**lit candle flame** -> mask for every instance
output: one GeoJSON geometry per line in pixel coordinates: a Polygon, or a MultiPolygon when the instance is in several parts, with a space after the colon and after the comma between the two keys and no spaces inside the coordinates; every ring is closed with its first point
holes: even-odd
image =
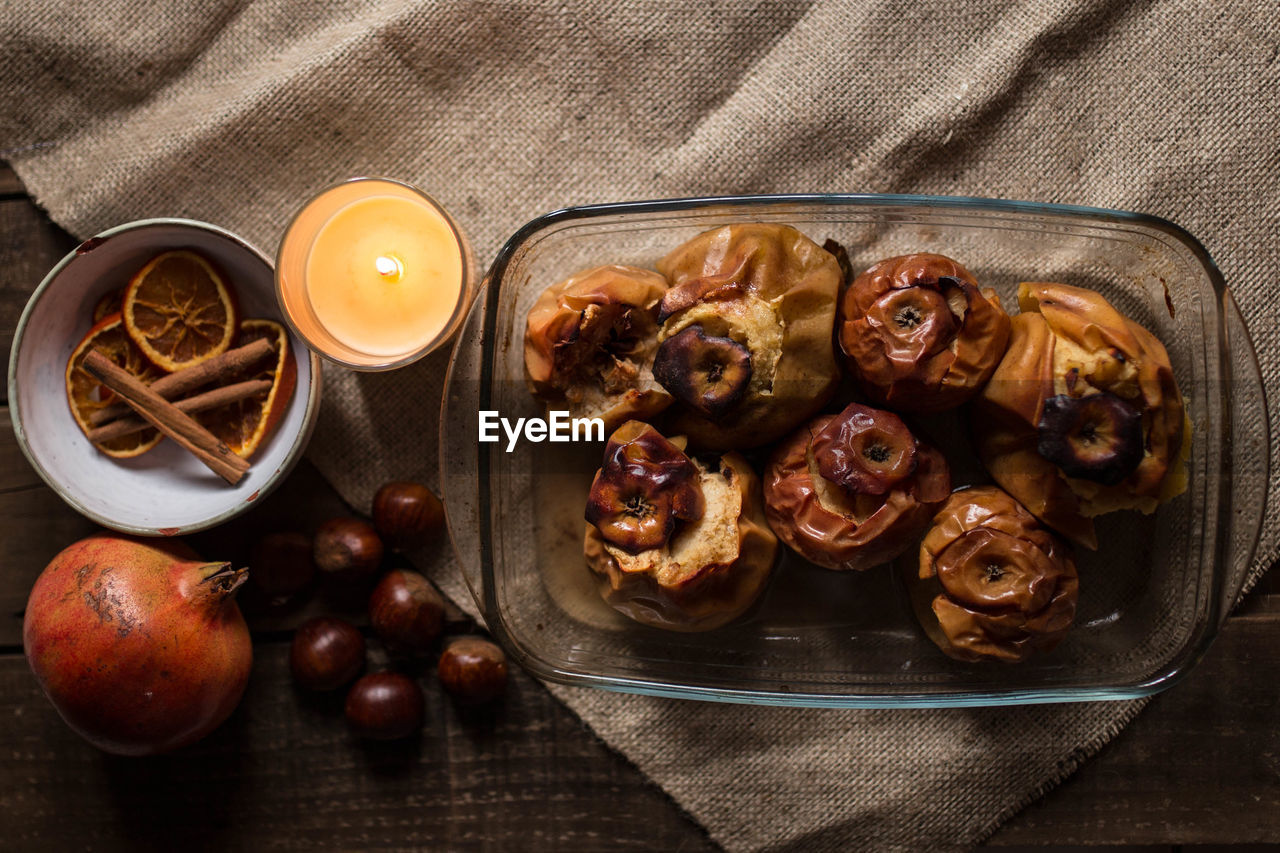
{"type": "Polygon", "coordinates": [[[403,273],[403,266],[399,259],[393,255],[388,255],[384,256],[378,256],[375,260],[375,267],[379,274],[389,281],[393,282],[398,281],[403,273]]]}

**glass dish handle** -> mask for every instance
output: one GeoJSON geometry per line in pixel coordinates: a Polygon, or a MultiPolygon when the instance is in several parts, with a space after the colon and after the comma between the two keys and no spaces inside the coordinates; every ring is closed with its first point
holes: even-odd
{"type": "Polygon", "coordinates": [[[1245,589],[1257,545],[1268,497],[1270,448],[1267,400],[1259,366],[1244,320],[1230,290],[1224,290],[1222,300],[1225,336],[1229,359],[1228,372],[1230,409],[1231,515],[1224,582],[1220,612],[1220,624],[1227,618],[1245,589]]]}
{"type": "Polygon", "coordinates": [[[481,337],[487,286],[485,281],[456,340],[445,387],[440,420],[439,451],[439,468],[449,532],[457,569],[443,579],[442,587],[460,606],[474,616],[485,612],[480,564],[481,556],[481,531],[486,527],[479,514],[479,446],[476,433],[476,413],[479,406],[482,346],[470,342],[481,337]]]}

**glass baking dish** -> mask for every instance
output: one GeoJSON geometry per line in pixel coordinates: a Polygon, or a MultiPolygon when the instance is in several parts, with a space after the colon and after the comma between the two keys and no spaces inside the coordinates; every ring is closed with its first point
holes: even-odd
{"type": "MultiPolygon", "coordinates": [[[[1242,318],[1215,265],[1197,240],[1174,224],[1146,215],[1090,208],[967,198],[853,195],[782,195],[654,201],[578,207],[545,214],[523,227],[501,249],[455,346],[443,405],[440,455],[450,530],[463,572],[490,629],[520,665],[544,680],[623,691],[736,702],[839,707],[948,706],[1132,698],[1165,689],[1202,656],[1241,588],[1259,534],[1267,484],[1267,410],[1256,359],[1242,318]],[[1016,312],[1016,286],[1021,280],[1060,281],[1095,289],[1158,336],[1167,347],[1193,423],[1188,491],[1149,516],[1125,511],[1098,518],[1099,551],[1077,551],[1082,587],[1075,624],[1058,649],[1018,665],[959,663],[940,653],[915,622],[899,572],[888,565],[860,573],[836,573],[814,567],[786,549],[768,589],[754,610],[728,626],[700,634],[669,633],[632,622],[603,603],[582,557],[583,511],[590,480],[601,459],[603,444],[479,443],[478,410],[495,410],[508,419],[544,415],[525,385],[522,345],[526,313],[541,290],[579,270],[612,262],[649,267],[675,246],[711,227],[751,221],[791,224],[820,244],[831,237],[846,247],[856,272],[885,257],[918,250],[955,257],[1016,312]]],[[[926,425],[952,462],[955,486],[987,482],[956,414],[926,425]]]]}

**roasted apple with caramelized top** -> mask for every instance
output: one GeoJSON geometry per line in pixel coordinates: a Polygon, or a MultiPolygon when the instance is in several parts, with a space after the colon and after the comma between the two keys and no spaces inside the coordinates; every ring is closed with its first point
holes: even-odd
{"type": "Polygon", "coordinates": [[[1068,546],[1043,527],[1009,495],[996,487],[976,487],[956,491],[938,513],[920,546],[918,563],[907,566],[910,595],[915,611],[929,637],[949,657],[970,662],[989,660],[1021,662],[1035,652],[1052,650],[1062,640],[1074,618],[1078,593],[1078,575],[1068,546]]]}
{"type": "Polygon", "coordinates": [[[694,446],[719,450],[757,447],[777,439],[820,409],[830,397],[840,377],[831,340],[842,273],[834,256],[790,226],[755,223],[723,227],[701,234],[668,254],[656,266],[672,283],[659,305],[659,343],[653,367],[654,377],[678,400],[672,430],[687,435],[694,446]]]}
{"type": "Polygon", "coordinates": [[[602,467],[598,470],[589,493],[585,519],[597,528],[606,541],[631,554],[662,547],[671,539],[677,521],[695,521],[702,517],[705,507],[697,466],[677,445],[667,440],[651,427],[638,421],[630,421],[617,431],[608,442],[602,467]]]}
{"type": "Polygon", "coordinates": [[[1012,340],[1006,355],[971,410],[978,453],[994,480],[1044,523],[1090,550],[1097,547],[1093,517],[1120,509],[1136,509],[1146,513],[1185,490],[1190,427],[1165,347],[1146,329],[1122,315],[1095,291],[1054,283],[1022,283],[1019,290],[1020,314],[1013,319],[1012,340]]]}
{"type": "Polygon", "coordinates": [[[524,349],[526,372],[532,392],[550,408],[566,408],[572,417],[602,417],[607,432],[630,418],[649,418],[670,405],[673,397],[653,378],[652,363],[657,344],[657,307],[667,289],[667,280],[655,271],[610,264],[581,272],[545,290],[528,313],[524,349]]]}
{"type": "Polygon", "coordinates": [[[833,570],[863,570],[891,560],[913,545],[951,489],[949,469],[940,451],[918,440],[896,414],[853,403],[836,416],[822,416],[797,430],[776,449],[765,472],[764,485],[767,518],[776,534],[795,551],[814,564],[833,570]]]}
{"type": "Polygon", "coordinates": [[[745,612],[762,593],[776,560],[777,542],[764,517],[758,480],[746,460],[736,453],[692,458],[683,453],[683,439],[669,440],[648,424],[631,420],[618,429],[607,442],[603,463],[592,483],[586,509],[585,557],[606,602],[634,620],[655,627],[681,631],[702,631],[722,626],[745,612]]]}
{"type": "Polygon", "coordinates": [[[920,253],[885,259],[856,277],[841,300],[838,338],[851,372],[866,395],[877,404],[900,412],[937,412],[956,407],[972,397],[991,376],[1009,343],[1010,321],[993,289],[980,289],[974,277],[961,264],[943,255],[920,253]]]}

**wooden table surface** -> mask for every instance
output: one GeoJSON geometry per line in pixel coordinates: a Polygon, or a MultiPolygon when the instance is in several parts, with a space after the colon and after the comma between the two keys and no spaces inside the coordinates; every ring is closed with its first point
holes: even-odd
{"type": "MultiPolygon", "coordinates": [[[[57,550],[95,529],[46,487],[18,450],[7,415],[0,418],[0,798],[6,825],[0,832],[0,848],[53,850],[176,849],[390,849],[715,850],[704,831],[626,761],[606,748],[534,680],[516,672],[502,706],[488,713],[462,713],[428,684],[428,722],[421,737],[407,744],[366,747],[347,735],[338,698],[310,699],[291,688],[286,660],[291,628],[321,603],[313,600],[294,611],[253,616],[255,663],[248,691],[234,715],[205,741],[178,754],[150,759],[118,759],[101,754],[70,732],[41,693],[21,654],[22,613],[32,581],[57,550]]],[[[1168,851],[1187,845],[1260,845],[1280,839],[1280,574],[1275,571],[1252,593],[1190,678],[1155,699],[1139,718],[1072,778],[1012,819],[987,844],[993,847],[1107,846],[1168,851]]],[[[27,297],[48,269],[76,242],[37,209],[12,171],[0,163],[0,353],[6,372],[13,330],[27,297]]],[[[312,529],[325,518],[352,513],[305,460],[278,491],[242,519],[195,538],[197,546],[222,558],[243,559],[253,538],[272,528],[312,529]]],[[[450,630],[471,630],[464,617],[456,614],[450,630]]]]}

